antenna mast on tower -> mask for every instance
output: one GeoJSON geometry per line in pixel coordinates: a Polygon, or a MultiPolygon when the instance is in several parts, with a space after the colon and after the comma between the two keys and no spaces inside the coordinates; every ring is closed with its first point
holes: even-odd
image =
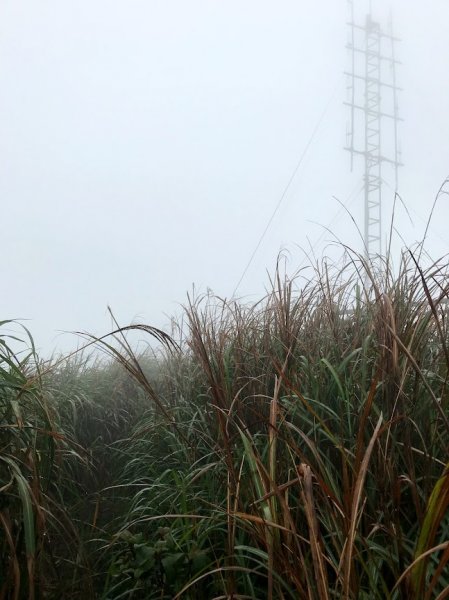
{"type": "Polygon", "coordinates": [[[345,105],[350,106],[350,120],[346,150],[350,151],[352,171],[355,156],[364,157],[364,234],[365,256],[372,259],[382,255],[382,208],[383,166],[387,164],[394,169],[394,190],[398,188],[398,169],[401,165],[398,144],[398,103],[397,96],[400,89],[396,84],[396,65],[400,63],[395,58],[395,43],[400,40],[393,36],[391,22],[389,34],[383,31],[379,22],[373,20],[370,1],[368,13],[363,24],[356,24],[354,16],[353,0],[349,0],[351,19],[349,23],[350,40],[347,45],[351,56],[351,71],[345,73],[349,80],[348,87],[349,97],[345,105]]]}

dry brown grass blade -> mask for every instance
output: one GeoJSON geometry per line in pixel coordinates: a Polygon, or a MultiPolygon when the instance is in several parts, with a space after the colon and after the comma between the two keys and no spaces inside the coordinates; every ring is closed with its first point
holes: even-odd
{"type": "Polygon", "coordinates": [[[444,599],[449,597],[449,586],[447,586],[436,598],[435,600],[444,600],[444,599]]]}
{"type": "Polygon", "coordinates": [[[35,578],[36,560],[34,555],[27,557],[27,567],[29,586],[28,596],[28,600],[34,600],[35,596],[35,578]]]}
{"type": "Polygon", "coordinates": [[[289,480],[283,484],[277,486],[276,490],[272,490],[260,498],[257,499],[251,503],[251,506],[257,506],[258,503],[264,502],[276,494],[287,490],[291,487],[296,485],[300,482],[300,478],[297,477],[289,480]]]}
{"type": "Polygon", "coordinates": [[[236,521],[233,517],[237,511],[240,499],[240,490],[242,478],[242,474],[245,461],[245,457],[242,457],[240,464],[234,497],[232,498],[230,494],[230,487],[228,484],[227,495],[227,512],[228,534],[228,546],[230,554],[233,555],[235,546],[236,534],[237,530],[236,521]]]}
{"type": "Polygon", "coordinates": [[[343,573],[344,599],[349,600],[350,596],[350,588],[352,576],[352,559],[354,551],[354,546],[356,527],[360,517],[359,510],[363,488],[371,455],[380,430],[382,426],[383,416],[381,413],[374,431],[366,450],[358,472],[354,488],[349,531],[343,555],[341,559],[341,563],[343,567],[343,573]]]}
{"type": "Polygon", "coordinates": [[[387,348],[391,356],[390,364],[391,362],[391,372],[394,373],[397,371],[399,361],[399,357],[397,341],[397,331],[395,314],[392,301],[388,294],[382,292],[381,296],[381,300],[383,311],[383,318],[384,322],[389,324],[389,327],[393,333],[390,340],[387,348]]]}
{"type": "MultiPolygon", "coordinates": [[[[426,594],[426,600],[431,600],[434,589],[446,566],[449,561],[449,547],[444,550],[444,551],[437,568],[428,587],[426,594]]],[[[445,589],[449,591],[449,587],[445,589]]]]}
{"type": "Polygon", "coordinates": [[[447,549],[449,546],[449,541],[446,541],[435,546],[431,548],[424,552],[419,556],[409,565],[396,582],[392,590],[393,593],[399,586],[409,575],[412,570],[423,560],[424,560],[433,553],[438,551],[447,549]]]}
{"type": "Polygon", "coordinates": [[[99,492],[98,494],[95,503],[94,515],[93,516],[92,523],[91,525],[92,529],[95,529],[100,511],[100,506],[101,496],[99,492]]]}
{"type": "MultiPolygon", "coordinates": [[[[223,359],[223,349],[226,339],[225,332],[215,332],[213,324],[202,321],[197,305],[188,297],[189,305],[187,310],[190,332],[189,345],[197,357],[206,375],[211,391],[221,439],[224,445],[224,456],[228,469],[228,473],[231,477],[230,481],[232,496],[235,495],[237,473],[234,466],[233,455],[228,428],[229,409],[232,401],[228,403],[220,369],[222,365],[214,367],[212,362],[213,358],[217,358],[217,363],[223,359]]],[[[222,313],[228,306],[225,302],[222,306],[222,313]]]]}
{"type": "Polygon", "coordinates": [[[375,396],[379,378],[379,370],[375,377],[372,381],[366,402],[365,403],[359,424],[357,434],[356,446],[357,452],[354,468],[355,472],[358,472],[362,459],[363,445],[363,437],[366,430],[366,426],[375,396]]]}
{"type": "Polygon", "coordinates": [[[327,573],[323,558],[318,523],[315,508],[315,503],[313,491],[313,485],[312,472],[310,466],[302,463],[297,470],[300,477],[302,491],[301,492],[301,498],[306,515],[310,536],[310,544],[311,548],[316,581],[320,600],[329,600],[329,593],[327,573]]]}
{"type": "MultiPolygon", "coordinates": [[[[13,575],[14,583],[12,587],[10,585],[9,588],[14,590],[12,600],[18,600],[20,595],[20,568],[16,552],[16,550],[11,531],[11,525],[10,521],[9,516],[5,515],[2,510],[0,513],[0,519],[10,551],[10,565],[13,575]]],[[[4,572],[3,576],[7,575],[4,572]]]]}
{"type": "Polygon", "coordinates": [[[449,420],[442,407],[440,403],[436,397],[426,377],[425,377],[415,359],[409,350],[403,343],[399,337],[391,330],[392,334],[395,335],[398,345],[407,357],[410,362],[417,373],[420,377],[424,386],[428,392],[432,400],[434,405],[446,427],[446,428],[449,433],[449,420]]]}
{"type": "MultiPolygon", "coordinates": [[[[435,485],[428,500],[425,514],[416,548],[415,555],[421,556],[426,549],[434,543],[437,533],[446,514],[449,504],[449,471],[447,466],[442,475],[435,485]]],[[[412,581],[416,592],[420,594],[427,588],[426,583],[426,567],[427,561],[421,561],[412,572],[412,581]]],[[[430,589],[432,589],[436,583],[438,573],[446,564],[449,557],[446,552],[442,558],[434,576],[430,589]]]]}
{"type": "Polygon", "coordinates": [[[274,529],[288,533],[291,533],[291,530],[289,528],[274,522],[262,517],[248,513],[238,511],[233,515],[235,518],[239,518],[244,521],[248,521],[258,525],[265,527],[271,527],[274,529]]]}
{"type": "Polygon", "coordinates": [[[446,361],[446,364],[449,368],[449,351],[447,347],[446,341],[446,337],[443,332],[438,314],[436,308],[435,303],[430,292],[426,279],[422,270],[419,266],[412,252],[410,252],[411,257],[414,262],[417,269],[420,275],[424,291],[429,304],[430,308],[435,320],[439,335],[441,344],[443,349],[446,361]]]}
{"type": "Polygon", "coordinates": [[[181,439],[189,446],[189,441],[174,419],[167,407],[162,401],[154,389],[143,370],[138,358],[128,344],[125,337],[125,343],[116,336],[124,336],[124,332],[137,330],[147,333],[162,343],[167,350],[172,353],[179,348],[169,335],[156,328],[150,326],[140,325],[133,325],[131,326],[121,327],[105,335],[99,337],[87,334],[79,333],[81,335],[91,340],[90,344],[96,344],[105,351],[105,353],[117,361],[142,389],[153,402],[157,408],[166,420],[173,428],[181,439]],[[112,338],[119,343],[121,350],[116,348],[107,340],[112,338]]]}
{"type": "MultiPolygon", "coordinates": [[[[276,377],[274,393],[270,405],[269,430],[269,482],[274,486],[276,481],[277,443],[277,424],[278,402],[278,398],[280,387],[280,379],[276,377]]],[[[272,531],[270,531],[268,538],[269,543],[268,548],[268,599],[272,600],[273,596],[273,580],[274,558],[274,549],[275,539],[272,531]]],[[[277,522],[276,497],[273,496],[268,500],[271,504],[271,514],[277,522]]]]}

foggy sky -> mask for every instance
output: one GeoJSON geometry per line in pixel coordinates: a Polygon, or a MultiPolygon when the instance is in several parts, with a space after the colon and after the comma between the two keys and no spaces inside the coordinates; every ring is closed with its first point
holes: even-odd
{"type": "MultiPolygon", "coordinates": [[[[292,272],[305,260],[301,249],[334,256],[329,229],[341,240],[359,250],[363,249],[352,221],[334,198],[340,198],[362,226],[362,195],[350,194],[362,185],[362,164],[356,162],[352,174],[346,152],[345,72],[349,67],[346,0],[293,1],[213,0],[2,0],[0,7],[0,194],[2,210],[1,319],[24,318],[43,353],[75,347],[77,339],[58,331],[86,330],[100,335],[110,327],[106,306],[110,305],[122,325],[135,320],[163,327],[192,287],[230,297],[308,142],[310,147],[237,294],[254,299],[261,294],[281,248],[289,252],[292,272]]],[[[404,121],[399,128],[404,166],[400,171],[399,191],[415,224],[411,226],[404,210],[398,208],[397,226],[408,245],[421,238],[437,190],[449,173],[449,6],[446,0],[394,0],[394,31],[402,40],[396,51],[402,63],[397,72],[400,114],[404,121]]],[[[444,195],[437,205],[426,248],[436,258],[448,252],[448,200],[444,195]]],[[[387,25],[390,3],[373,0],[373,16],[387,25]]],[[[384,211],[388,218],[394,193],[385,196],[384,211]]],[[[362,21],[367,3],[356,1],[357,13],[362,21]]]]}

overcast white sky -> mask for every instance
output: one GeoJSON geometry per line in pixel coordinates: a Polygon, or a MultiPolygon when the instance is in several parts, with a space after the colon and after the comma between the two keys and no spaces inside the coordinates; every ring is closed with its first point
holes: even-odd
{"type": "MultiPolygon", "coordinates": [[[[316,127],[321,123],[297,174],[238,292],[245,296],[261,294],[280,248],[290,250],[292,271],[302,262],[301,248],[312,246],[319,257],[332,239],[317,223],[330,229],[345,242],[361,250],[355,228],[334,197],[338,197],[362,223],[362,196],[349,196],[361,184],[362,164],[357,162],[352,174],[346,152],[345,70],[349,67],[346,0],[1,0],[0,5],[0,184],[2,241],[0,318],[25,318],[43,353],[75,347],[77,340],[58,331],[86,330],[99,334],[110,328],[106,308],[110,304],[122,325],[137,320],[162,327],[178,311],[193,283],[200,290],[213,289],[218,295],[230,297],[280,197],[316,127]]],[[[436,191],[449,173],[449,5],[447,0],[394,0],[394,30],[403,41],[398,45],[400,98],[402,159],[399,190],[415,222],[412,228],[402,209],[396,224],[409,245],[421,238],[436,191]]],[[[429,237],[428,250],[435,256],[448,252],[448,196],[439,200],[429,237]]],[[[373,16],[387,24],[390,2],[373,0],[373,16]]],[[[362,19],[368,3],[356,0],[357,15],[362,19]]],[[[384,214],[390,212],[393,198],[386,194],[384,214]]]]}

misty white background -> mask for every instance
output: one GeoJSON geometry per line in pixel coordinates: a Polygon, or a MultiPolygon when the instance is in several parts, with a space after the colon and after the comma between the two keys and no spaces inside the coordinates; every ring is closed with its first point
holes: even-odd
{"type": "MultiPolygon", "coordinates": [[[[361,187],[362,163],[350,172],[346,145],[345,70],[349,69],[347,0],[202,0],[2,0],[0,4],[0,188],[2,240],[0,318],[24,318],[43,353],[73,348],[79,341],[59,331],[86,330],[100,335],[111,327],[106,308],[110,304],[122,325],[134,320],[164,327],[192,287],[230,297],[290,177],[319,123],[303,162],[237,293],[253,300],[262,294],[280,249],[288,251],[291,272],[304,262],[303,250],[337,257],[328,228],[342,241],[361,251],[362,245],[354,225],[334,197],[339,198],[362,225],[362,195],[350,194],[361,187]]],[[[449,173],[449,5],[446,0],[395,0],[392,8],[395,33],[403,40],[397,47],[398,73],[400,115],[405,119],[399,129],[404,166],[400,172],[399,191],[410,212],[414,226],[400,207],[395,223],[408,245],[421,238],[437,190],[449,173]]],[[[447,253],[448,195],[439,198],[426,247],[435,258],[447,253]]],[[[373,0],[373,17],[388,25],[389,2],[373,0]]],[[[368,4],[355,0],[357,19],[362,22],[368,4]]],[[[394,198],[386,193],[384,211],[387,220],[394,198]]]]}

